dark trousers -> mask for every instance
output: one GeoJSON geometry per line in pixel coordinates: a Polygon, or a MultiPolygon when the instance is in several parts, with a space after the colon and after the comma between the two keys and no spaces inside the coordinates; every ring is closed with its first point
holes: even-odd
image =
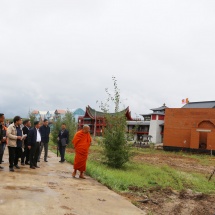
{"type": "Polygon", "coordinates": [[[43,150],[44,147],[44,161],[46,161],[48,156],[48,143],[42,142],[41,143],[40,150],[40,154],[38,160],[40,160],[41,154],[43,150]]]}
{"type": "Polygon", "coordinates": [[[61,156],[61,161],[65,161],[65,152],[66,146],[62,146],[62,145],[60,142],[58,146],[59,147],[59,151],[61,156]]]}
{"type": "Polygon", "coordinates": [[[12,147],[8,146],[9,156],[9,168],[13,168],[14,166],[18,165],[18,160],[22,155],[22,148],[20,147],[12,147]]]}
{"type": "Polygon", "coordinates": [[[26,147],[25,145],[24,150],[24,151],[22,155],[21,163],[28,163],[30,159],[30,150],[27,145],[26,147]]]}
{"type": "Polygon", "coordinates": [[[12,147],[8,146],[9,160],[9,168],[13,168],[14,164],[15,155],[15,151],[16,147],[12,147]]]}
{"type": "Polygon", "coordinates": [[[32,147],[31,145],[30,156],[30,167],[35,166],[37,166],[38,157],[40,152],[40,143],[39,142],[35,143],[32,147]]]}
{"type": "Polygon", "coordinates": [[[15,155],[14,164],[15,166],[19,164],[18,163],[19,158],[23,157],[22,156],[23,150],[22,152],[22,147],[16,147],[15,150],[15,155]]]}
{"type": "Polygon", "coordinates": [[[4,152],[6,145],[6,143],[1,143],[0,146],[0,165],[2,163],[4,152]]]}

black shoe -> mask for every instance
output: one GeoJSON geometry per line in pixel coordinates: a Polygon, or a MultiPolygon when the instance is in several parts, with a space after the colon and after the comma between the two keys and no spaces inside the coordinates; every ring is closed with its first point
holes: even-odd
{"type": "Polygon", "coordinates": [[[39,166],[35,166],[37,168],[41,168],[39,166]]]}
{"type": "Polygon", "coordinates": [[[20,164],[23,166],[25,166],[25,163],[23,162],[20,164]]]}
{"type": "Polygon", "coordinates": [[[5,162],[3,160],[0,162],[5,162]]]}
{"type": "Polygon", "coordinates": [[[0,166],[0,169],[4,169],[4,167],[0,166]]]}
{"type": "Polygon", "coordinates": [[[44,162],[49,162],[46,160],[44,160],[44,162]]]}
{"type": "Polygon", "coordinates": [[[10,172],[14,172],[14,169],[13,168],[9,168],[9,169],[10,172]]]}
{"type": "Polygon", "coordinates": [[[25,165],[30,165],[30,163],[29,162],[25,162],[25,165]]]}
{"type": "Polygon", "coordinates": [[[15,165],[16,170],[17,169],[19,169],[21,168],[17,165],[15,165]]]}
{"type": "Polygon", "coordinates": [[[40,160],[37,161],[40,162],[40,160]]]}
{"type": "Polygon", "coordinates": [[[36,167],[32,166],[29,167],[32,169],[36,169],[36,167]]]}

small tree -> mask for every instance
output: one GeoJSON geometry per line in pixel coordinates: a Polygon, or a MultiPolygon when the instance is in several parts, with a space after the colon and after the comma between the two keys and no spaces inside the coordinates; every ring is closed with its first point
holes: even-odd
{"type": "Polygon", "coordinates": [[[67,125],[67,129],[69,132],[69,143],[71,143],[72,139],[73,139],[75,134],[77,130],[77,122],[76,124],[75,119],[72,112],[68,110],[65,115],[63,119],[61,120],[67,125]]]}
{"type": "Polygon", "coordinates": [[[62,121],[60,117],[54,122],[53,123],[53,127],[51,131],[51,136],[53,143],[56,143],[57,145],[57,139],[59,132],[61,128],[62,121]]]}
{"type": "Polygon", "coordinates": [[[118,88],[117,81],[115,77],[113,77],[114,87],[114,95],[112,96],[108,91],[108,89],[106,89],[106,93],[108,94],[108,98],[106,102],[105,103],[101,102],[101,109],[106,113],[105,116],[106,126],[104,130],[104,138],[103,145],[104,149],[105,161],[108,165],[114,168],[121,168],[129,159],[130,154],[129,151],[129,147],[127,143],[126,136],[126,127],[127,123],[126,122],[125,111],[120,111],[120,92],[118,88]],[[115,111],[114,113],[110,113],[109,108],[110,107],[109,102],[113,102],[115,111]]]}
{"type": "Polygon", "coordinates": [[[31,123],[32,128],[34,125],[34,123],[36,119],[35,115],[30,111],[29,112],[29,119],[31,123]]]}

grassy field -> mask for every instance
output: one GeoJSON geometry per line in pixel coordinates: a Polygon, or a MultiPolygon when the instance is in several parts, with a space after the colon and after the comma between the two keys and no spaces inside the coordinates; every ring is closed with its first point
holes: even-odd
{"type": "MultiPolygon", "coordinates": [[[[211,193],[215,193],[215,176],[209,183],[207,178],[209,173],[195,171],[191,169],[183,169],[183,161],[187,165],[188,161],[194,162],[194,164],[198,165],[204,169],[210,166],[215,166],[215,160],[206,155],[196,155],[183,153],[165,152],[161,150],[141,149],[132,149],[132,159],[125,165],[123,169],[113,169],[108,167],[102,163],[102,147],[95,145],[91,147],[89,158],[87,165],[87,174],[113,190],[119,192],[127,192],[133,189],[140,190],[143,192],[154,187],[159,187],[162,189],[170,188],[174,190],[180,191],[185,189],[189,189],[207,194],[211,193]],[[178,160],[182,168],[172,167],[169,163],[164,161],[170,157],[178,160]],[[150,159],[156,159],[161,163],[150,163],[150,159]],[[145,161],[146,156],[149,159],[145,161]]],[[[71,150],[67,150],[66,159],[69,163],[73,163],[74,155],[71,150]]]]}

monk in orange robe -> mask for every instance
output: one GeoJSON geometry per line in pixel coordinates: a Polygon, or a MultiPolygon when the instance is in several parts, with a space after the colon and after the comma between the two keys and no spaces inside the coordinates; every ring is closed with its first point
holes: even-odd
{"type": "Polygon", "coordinates": [[[74,171],[72,174],[73,177],[75,177],[78,169],[80,171],[80,175],[79,178],[84,179],[85,179],[84,173],[86,170],[86,165],[89,149],[90,145],[92,140],[89,131],[90,131],[90,127],[88,125],[84,125],[82,130],[78,131],[75,135],[73,140],[72,141],[73,144],[75,149],[75,156],[74,167],[74,171]]]}

